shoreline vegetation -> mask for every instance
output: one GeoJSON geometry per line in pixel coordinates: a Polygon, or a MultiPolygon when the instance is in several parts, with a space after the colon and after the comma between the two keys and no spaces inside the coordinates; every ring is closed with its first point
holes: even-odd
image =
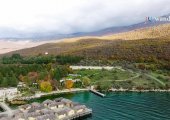
{"type": "Polygon", "coordinates": [[[16,100],[28,100],[37,98],[41,98],[41,97],[50,95],[59,94],[71,93],[78,92],[88,91],[88,89],[84,89],[74,88],[76,89],[72,89],[68,90],[70,89],[60,90],[54,91],[47,93],[38,93],[32,96],[20,97],[13,99],[16,100]]]}
{"type": "MultiPolygon", "coordinates": [[[[76,93],[83,92],[87,91],[90,92],[90,89],[69,89],[71,90],[65,89],[67,90],[53,91],[49,93],[41,93],[31,96],[23,97],[19,97],[12,100],[10,102],[12,105],[12,101],[21,101],[21,103],[23,103],[22,101],[27,101],[33,99],[41,98],[41,97],[53,95],[58,95],[56,94],[60,95],[68,93],[76,93]]],[[[116,89],[113,88],[108,91],[107,92],[107,93],[116,92],[137,92],[141,93],[150,92],[166,92],[170,93],[170,89],[167,90],[163,89],[156,89],[144,90],[130,89],[132,90],[128,89],[122,89],[124,88],[116,89]]],[[[103,90],[102,93],[105,93],[106,91],[104,92],[103,90]]]]}

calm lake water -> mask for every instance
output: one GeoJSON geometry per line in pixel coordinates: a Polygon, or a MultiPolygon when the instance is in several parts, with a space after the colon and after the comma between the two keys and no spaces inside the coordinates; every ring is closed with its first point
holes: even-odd
{"type": "MultiPolygon", "coordinates": [[[[80,103],[84,104],[93,109],[93,113],[92,117],[85,119],[88,120],[170,120],[170,93],[120,93],[122,92],[115,93],[111,93],[107,94],[107,97],[103,98],[100,97],[88,92],[82,92],[80,93],[75,93],[60,95],[61,96],[72,100],[76,102],[80,102],[80,103]]],[[[40,102],[41,102],[48,98],[49,99],[53,99],[60,96],[58,95],[56,95],[54,96],[43,97],[43,98],[30,101],[31,102],[35,101],[40,102]]]]}

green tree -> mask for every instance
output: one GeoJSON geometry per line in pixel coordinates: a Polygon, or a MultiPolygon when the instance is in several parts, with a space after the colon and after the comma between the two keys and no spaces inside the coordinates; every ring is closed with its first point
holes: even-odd
{"type": "Polygon", "coordinates": [[[87,77],[83,77],[82,80],[84,86],[89,86],[91,82],[91,80],[87,77]]]}
{"type": "Polygon", "coordinates": [[[1,72],[0,74],[0,87],[1,85],[3,80],[3,76],[1,72]]]}
{"type": "Polygon", "coordinates": [[[11,79],[10,86],[15,87],[16,87],[18,83],[18,79],[16,77],[14,73],[13,72],[11,79]]]}
{"type": "Polygon", "coordinates": [[[101,91],[108,91],[112,86],[112,82],[101,82],[97,84],[99,85],[98,86],[97,89],[101,91]]]}
{"type": "Polygon", "coordinates": [[[5,77],[4,77],[1,84],[3,88],[4,87],[8,87],[8,79],[5,77]]]}
{"type": "Polygon", "coordinates": [[[16,59],[22,59],[22,56],[19,54],[13,54],[11,57],[11,58],[16,59]]]}

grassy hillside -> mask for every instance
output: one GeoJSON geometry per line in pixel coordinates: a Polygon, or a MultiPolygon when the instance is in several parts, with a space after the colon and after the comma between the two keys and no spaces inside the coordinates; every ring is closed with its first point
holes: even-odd
{"type": "Polygon", "coordinates": [[[135,30],[129,32],[121,33],[113,35],[107,36],[103,36],[102,39],[108,39],[112,40],[114,39],[129,40],[133,40],[144,39],[159,38],[164,37],[162,38],[169,37],[170,37],[170,24],[162,24],[164,25],[160,25],[153,27],[143,28],[135,30]]]}
{"type": "Polygon", "coordinates": [[[15,51],[7,54],[19,53],[22,55],[27,56],[31,56],[40,54],[44,54],[46,52],[53,55],[69,54],[74,55],[81,56],[89,58],[104,59],[120,60],[135,61],[141,61],[145,60],[150,61],[154,61],[158,59],[161,60],[169,61],[170,59],[170,24],[163,24],[165,25],[160,25],[155,27],[139,29],[134,31],[118,34],[109,36],[105,36],[98,38],[95,37],[93,38],[84,37],[86,38],[78,38],[56,43],[50,43],[31,48],[15,51]]]}

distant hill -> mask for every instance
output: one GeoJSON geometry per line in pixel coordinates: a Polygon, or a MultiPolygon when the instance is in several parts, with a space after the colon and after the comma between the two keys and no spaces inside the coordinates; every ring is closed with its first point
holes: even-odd
{"type": "Polygon", "coordinates": [[[162,21],[158,22],[154,22],[146,21],[148,22],[143,22],[136,24],[128,26],[113,27],[108,28],[93,32],[89,33],[84,33],[74,34],[72,35],[81,36],[100,36],[114,34],[125,32],[131,31],[137,29],[148,27],[151,27],[163,24],[170,23],[170,22],[162,22],[164,21],[160,22],[162,21]]]}
{"type": "Polygon", "coordinates": [[[170,24],[165,24],[163,25],[157,25],[159,26],[145,28],[123,33],[108,36],[88,38],[89,37],[84,37],[72,39],[68,39],[64,41],[56,43],[49,43],[45,44],[35,47],[16,51],[8,53],[8,55],[10,55],[14,53],[19,53],[24,56],[30,56],[42,54],[43,56],[47,51],[49,54],[56,55],[72,55],[81,56],[89,58],[111,59],[120,60],[138,60],[142,58],[140,57],[147,59],[153,59],[153,58],[157,59],[170,60],[170,24]]]}
{"type": "Polygon", "coordinates": [[[103,39],[111,39],[109,40],[115,39],[130,40],[144,39],[157,38],[166,38],[170,36],[170,22],[169,24],[165,24],[159,25],[158,26],[148,27],[137,29],[127,32],[115,34],[101,37],[103,39]]]}

